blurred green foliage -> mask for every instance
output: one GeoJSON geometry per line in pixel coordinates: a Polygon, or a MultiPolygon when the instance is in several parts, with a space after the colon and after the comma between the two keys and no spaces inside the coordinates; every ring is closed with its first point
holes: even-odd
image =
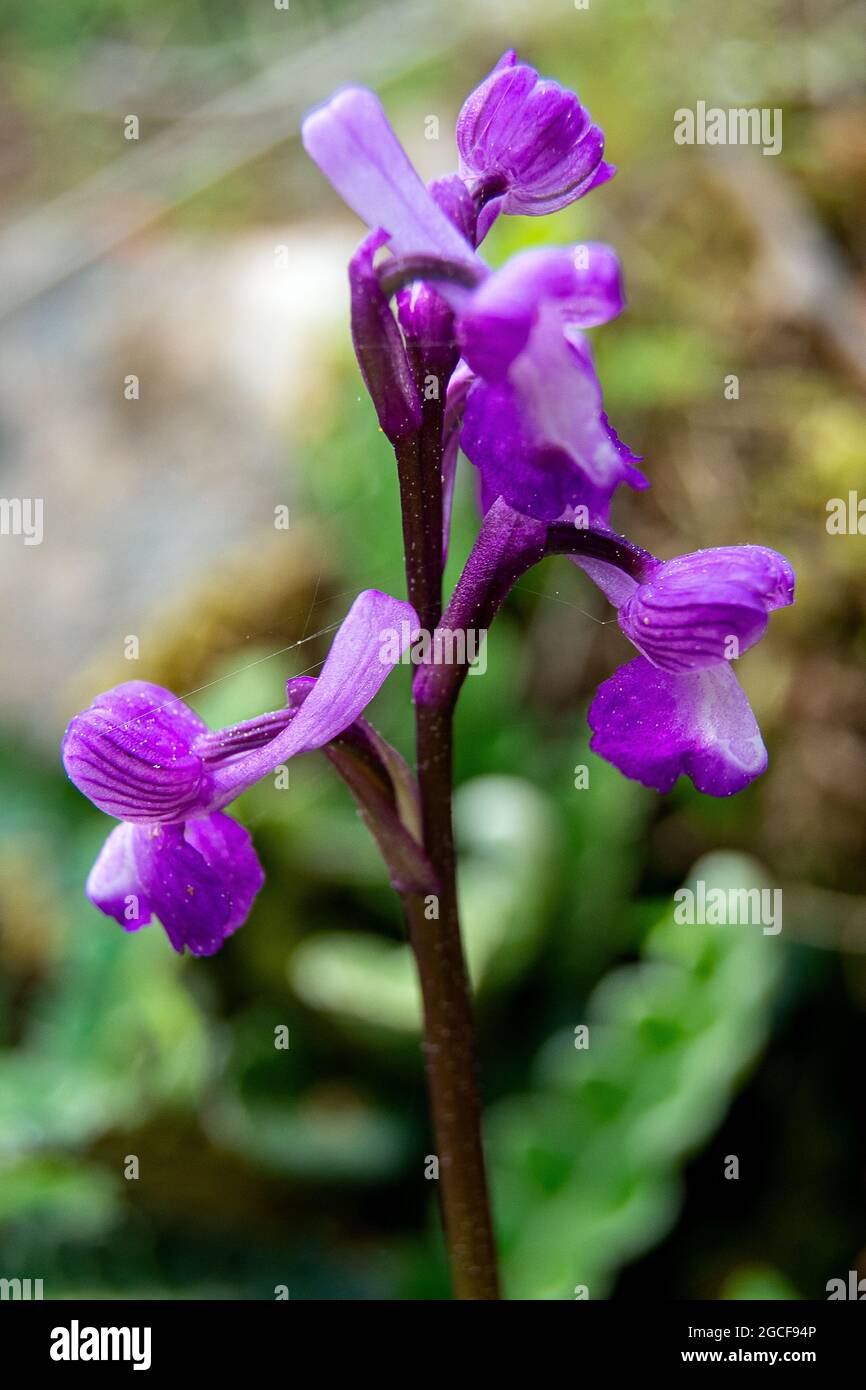
{"type": "MultiPolygon", "coordinates": [[[[756,927],[720,928],[675,926],[671,911],[643,942],[640,962],[608,972],[587,1003],[588,1033],[579,1036],[581,1025],[553,1037],[542,1050],[534,1071],[532,1094],[503,1102],[494,1113],[492,1149],[497,1177],[497,1207],[503,1214],[503,1248],[514,1298],[550,1298],[607,1296],[618,1267],[653,1245],[674,1221],[682,1195],[677,1171],[684,1158],[711,1135],[765,1036],[769,1009],[781,967],[778,950],[756,927]]],[[[711,889],[761,887],[761,875],[742,856],[718,855],[699,861],[693,874],[711,889]]],[[[719,1168],[719,1185],[728,1180],[719,1168]]]]}

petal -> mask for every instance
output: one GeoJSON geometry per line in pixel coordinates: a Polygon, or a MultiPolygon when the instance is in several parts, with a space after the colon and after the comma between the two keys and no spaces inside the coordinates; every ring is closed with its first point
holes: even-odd
{"type": "Polygon", "coordinates": [[[640,585],[619,611],[619,625],[636,647],[654,664],[667,671],[698,670],[736,658],[759,640],[766,628],[769,611],[793,602],[794,573],[784,556],[764,546],[746,546],[699,551],[659,565],[650,580],[640,585]]]}
{"type": "Polygon", "coordinates": [[[599,689],[587,715],[593,734],[590,747],[628,776],[663,793],[671,790],[681,773],[690,777],[698,790],[717,797],[737,793],[767,768],[767,755],[754,714],[729,664],[710,669],[675,674],[657,669],[641,656],[618,669],[599,689]]]}
{"type": "Polygon", "coordinates": [[[456,132],[461,174],[482,191],[502,197],[504,212],[530,214],[550,212],[568,205],[613,174],[612,166],[602,164],[604,136],[576,95],[551,80],[540,80],[536,71],[527,65],[503,60],[467,99],[458,118],[456,132]]]}
{"type": "Polygon", "coordinates": [[[665,585],[686,587],[691,581],[709,585],[730,582],[758,596],[769,611],[790,605],[794,600],[795,577],[793,569],[786,557],[769,547],[754,545],[708,548],[664,562],[665,585]]]}
{"type": "Polygon", "coordinates": [[[617,438],[602,408],[601,388],[587,342],[564,336],[557,315],[545,309],[533,330],[526,350],[515,362],[509,375],[537,444],[564,451],[593,487],[611,492],[623,480],[634,486],[645,486],[645,479],[629,463],[633,457],[617,438]]]}
{"type": "Polygon", "coordinates": [[[114,917],[127,931],[133,931],[151,922],[152,908],[141,887],[135,863],[132,842],[136,827],[122,822],[111,831],[87,879],[86,892],[89,899],[105,914],[114,917]]]}
{"type": "Polygon", "coordinates": [[[474,201],[464,181],[455,173],[432,180],[428,186],[430,194],[451,222],[460,232],[471,247],[475,245],[477,215],[474,201]]]}
{"type": "Polygon", "coordinates": [[[515,509],[541,520],[556,520],[569,506],[586,505],[591,521],[605,522],[609,501],[618,484],[645,485],[643,477],[629,462],[603,414],[601,389],[587,349],[579,349],[565,337],[555,309],[550,306],[539,317],[526,348],[513,362],[506,380],[491,384],[476,380],[468,395],[461,441],[465,453],[481,472],[486,496],[502,496],[515,509]]]}
{"type": "Polygon", "coordinates": [[[230,899],[230,910],[223,929],[225,935],[232,933],[246,921],[254,900],[264,881],[264,874],[248,830],[231,817],[222,813],[214,813],[206,817],[194,819],[186,824],[185,839],[204,859],[208,867],[216,876],[230,899]]]}
{"type": "Polygon", "coordinates": [[[312,112],[302,124],[303,146],[347,204],[371,230],[385,228],[395,255],[429,254],[480,267],[473,250],[439,206],[412,165],[374,92],[353,86],[337,93],[330,101],[312,112]]]}
{"type": "Polygon", "coordinates": [[[464,357],[475,372],[489,381],[501,380],[525,346],[543,308],[554,300],[560,312],[560,322],[571,327],[592,327],[608,321],[622,311],[625,301],[620,264],[613,249],[602,243],[588,243],[572,248],[554,248],[520,252],[480,285],[460,319],[459,332],[464,357]]]}
{"type": "Polygon", "coordinates": [[[509,377],[526,427],[538,447],[548,450],[560,450],[571,458],[596,486],[607,486],[621,477],[621,460],[601,419],[602,399],[598,377],[576,355],[563,335],[561,323],[555,311],[548,309],[541,312],[526,349],[513,364],[509,377]]]}
{"type": "Polygon", "coordinates": [[[144,892],[177,953],[187,949],[194,955],[212,955],[245,919],[264,877],[246,831],[226,816],[214,815],[185,826],[135,826],[132,841],[135,867],[144,892]]]}
{"type": "Polygon", "coordinates": [[[459,318],[459,333],[463,356],[473,371],[488,381],[502,380],[515,360],[526,348],[530,334],[542,308],[548,301],[565,299],[574,285],[574,264],[568,251],[558,250],[533,250],[519,253],[486,279],[474,293],[468,308],[459,318]]]}
{"type": "Polygon", "coordinates": [[[573,285],[562,305],[563,316],[567,324],[580,329],[592,327],[606,323],[621,313],[626,303],[620,260],[613,248],[604,243],[588,242],[577,245],[568,251],[573,267],[573,285]]]}
{"type": "Polygon", "coordinates": [[[191,744],[207,727],[185,704],[166,689],[140,680],[121,685],[97,697],[89,709],[73,718],[63,739],[62,757],[70,779],[97,807],[121,820],[143,823],[179,821],[195,810],[203,793],[204,776],[200,759],[191,752],[191,744]]]}
{"type": "Polygon", "coordinates": [[[373,589],[360,593],[337,632],[319,678],[290,724],[267,745],[213,772],[214,794],[213,809],[224,805],[289,758],[300,753],[322,747],[343,731],[362,713],[418,632],[418,618],[412,606],[373,589]]]}
{"type": "Polygon", "coordinates": [[[527,65],[515,63],[503,66],[499,64],[467,98],[458,116],[455,134],[460,160],[460,171],[464,178],[486,178],[500,171],[501,160],[507,156],[509,144],[519,124],[523,106],[537,80],[537,73],[527,65]]]}
{"type": "Polygon", "coordinates": [[[497,497],[502,497],[514,509],[532,517],[550,521],[560,517],[569,504],[580,501],[584,479],[564,449],[546,446],[543,437],[538,437],[531,412],[525,408],[517,391],[508,383],[488,384],[477,379],[468,395],[461,438],[462,449],[481,474],[483,504],[485,511],[497,497]]]}
{"type": "MultiPolygon", "coordinates": [[[[362,374],[383,431],[391,443],[420,428],[422,415],[419,393],[400,332],[373,265],[374,254],[388,237],[381,229],[367,237],[349,263],[352,335],[356,354],[362,374]]],[[[444,301],[435,296],[445,308],[444,301]]]]}

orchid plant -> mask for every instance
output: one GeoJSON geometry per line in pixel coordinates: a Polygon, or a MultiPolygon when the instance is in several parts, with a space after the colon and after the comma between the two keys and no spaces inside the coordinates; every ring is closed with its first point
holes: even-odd
{"type": "Polygon", "coordinates": [[[394,450],[401,499],[408,602],[370,589],[357,597],[339,629],[319,676],[289,679],[285,707],[214,732],[172,692],[140,680],[102,694],[68,726],[62,754],[69,777],[96,806],[117,820],[86,882],[89,899],[131,932],[159,918],[175,951],[211,955],[247,918],[264,877],[249,835],[224,809],[240,792],[297,754],[320,748],[346,782],[379,847],[393,887],[403,900],[423,997],[424,1047],[445,1230],[456,1296],[483,1299],[499,1296],[495,1252],[485,1174],[471,1012],[459,925],[452,818],[452,728],[455,706],[476,646],[466,638],[486,631],[518,578],[547,555],[566,555],[600,588],[637,654],[600,686],[588,710],[592,749],[631,778],[666,793],[682,774],[713,797],[737,793],[766,769],[767,750],[731,662],[763,636],[770,611],[793,602],[794,574],[784,556],[756,544],[703,550],[663,562],[609,527],[610,502],[620,485],[643,490],[648,481],[608,421],[586,331],[608,322],[625,308],[621,271],[615,251],[602,243],[524,251],[492,271],[477,251],[498,216],[553,213],[605,183],[616,170],[603,160],[604,134],[577,97],[508,53],[466,101],[457,121],[458,172],[424,185],[372,91],[348,87],[309,115],[302,128],[305,149],[368,230],[348,268],[354,349],[381,428],[394,450]],[[362,716],[391,669],[408,655],[414,663],[415,771],[362,716]],[[460,578],[443,612],[442,585],[455,475],[460,449],[476,469],[482,522],[460,578]]]}

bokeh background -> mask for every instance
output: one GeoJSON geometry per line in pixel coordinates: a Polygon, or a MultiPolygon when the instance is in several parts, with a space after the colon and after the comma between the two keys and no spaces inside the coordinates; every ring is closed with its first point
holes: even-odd
{"type": "MultiPolygon", "coordinates": [[[[527,244],[608,238],[624,259],[631,308],[594,337],[611,419],[646,461],[653,491],[617,501],[616,524],[662,556],[718,544],[765,542],[789,554],[799,574],[798,600],[738,668],[771,750],[769,774],[730,803],[701,798],[684,784],[662,800],[589,754],[584,711],[595,687],[628,652],[596,593],[567,562],[548,562],[523,580],[489,639],[487,674],[468,680],[458,719],[458,813],[465,927],[475,984],[491,1165],[507,1290],[512,1297],[569,1299],[582,1283],[594,1298],[824,1298],[827,1280],[866,1270],[866,1121],[861,1074],[866,1028],[866,536],[827,534],[827,501],[866,488],[865,143],[863,10],[845,0],[594,0],[582,11],[567,0],[409,0],[396,6],[333,0],[148,0],[64,0],[63,6],[9,1],[0,18],[0,462],[3,496],[45,498],[43,545],[0,539],[0,632],[3,654],[0,874],[0,1276],[43,1278],[46,1297],[268,1298],[419,1299],[447,1296],[419,1050],[417,994],[400,914],[346,793],[316,754],[293,763],[287,791],[264,782],[239,803],[269,876],[249,924],[211,961],[175,958],[159,926],[128,937],[84,900],[84,878],[110,825],[64,781],[57,749],[66,720],[104,687],[137,676],[171,686],[215,725],[281,705],[285,677],[317,668],[354,593],[368,586],[403,592],[395,474],[350,352],[344,265],[361,231],[304,156],[296,137],[302,111],[348,80],[375,85],[425,177],[454,167],[453,122],[462,100],[508,46],[579,92],[606,130],[615,181],[554,219],[501,221],[485,248],[494,262],[527,244]],[[676,146],[673,111],[698,102],[783,108],[783,153],[676,146]],[[784,929],[674,927],[671,894],[695,876],[717,885],[782,887],[784,929]],[[591,1048],[575,1049],[575,1027],[590,1023],[591,1048]]],[[[372,712],[379,729],[410,750],[407,671],[391,679],[372,712]]],[[[472,470],[463,462],[450,570],[454,578],[477,526],[472,470]]]]}

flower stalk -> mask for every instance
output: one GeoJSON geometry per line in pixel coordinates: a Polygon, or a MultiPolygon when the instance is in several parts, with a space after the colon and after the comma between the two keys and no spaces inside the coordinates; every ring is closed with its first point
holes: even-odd
{"type": "Polygon", "coordinates": [[[452,711],[417,706],[418,769],[425,848],[440,881],[440,890],[435,899],[407,896],[404,900],[422,996],[425,1068],[438,1165],[441,1210],[455,1297],[468,1300],[491,1300],[499,1298],[499,1283],[482,1139],[481,1110],[473,1018],[458,915],[455,857],[452,826],[452,711]]]}
{"type": "MultiPolygon", "coordinates": [[[[433,705],[416,702],[416,756],[423,847],[438,882],[438,891],[432,895],[405,894],[403,898],[422,999],[425,1070],[438,1167],[440,1203],[454,1293],[461,1300],[490,1300],[499,1298],[499,1282],[484,1157],[474,1022],[459,920],[452,806],[453,704],[433,705]]],[[[442,368],[441,353],[410,340],[409,353],[422,401],[422,423],[416,434],[395,443],[403,518],[407,592],[426,632],[435,632],[440,621],[443,560],[442,460],[443,456],[444,388],[424,400],[423,387],[427,367],[442,368]]]]}

